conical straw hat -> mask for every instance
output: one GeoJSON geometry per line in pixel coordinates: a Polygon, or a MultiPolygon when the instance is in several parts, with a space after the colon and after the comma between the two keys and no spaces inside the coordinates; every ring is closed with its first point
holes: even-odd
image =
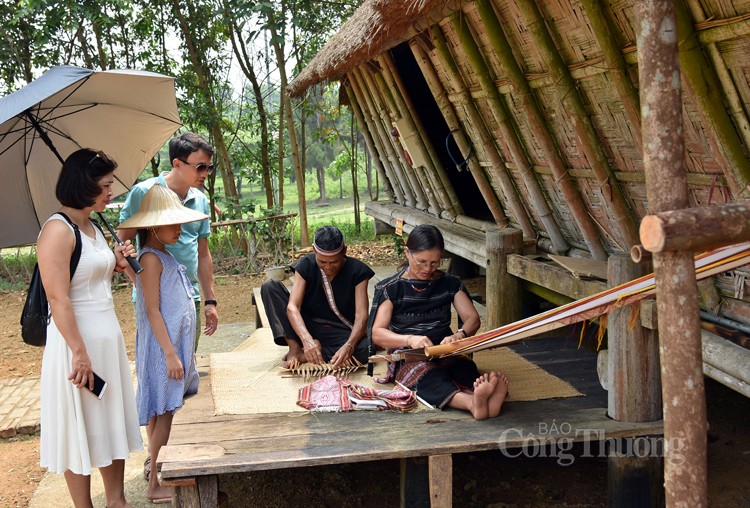
{"type": "Polygon", "coordinates": [[[210,218],[206,214],[190,209],[182,204],[177,194],[165,186],[156,183],[144,196],[137,212],[131,217],[119,224],[118,228],[128,228],[137,229],[155,227],[193,222],[210,218]]]}

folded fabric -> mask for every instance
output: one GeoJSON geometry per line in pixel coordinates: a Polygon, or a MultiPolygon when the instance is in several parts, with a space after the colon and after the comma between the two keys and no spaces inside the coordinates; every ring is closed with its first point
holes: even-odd
{"type": "Polygon", "coordinates": [[[417,403],[415,392],[398,387],[392,390],[380,390],[368,388],[345,378],[339,378],[329,375],[301,388],[298,395],[297,404],[302,407],[311,411],[330,412],[345,412],[357,409],[380,410],[392,409],[402,411],[408,411],[415,407],[417,403]]]}

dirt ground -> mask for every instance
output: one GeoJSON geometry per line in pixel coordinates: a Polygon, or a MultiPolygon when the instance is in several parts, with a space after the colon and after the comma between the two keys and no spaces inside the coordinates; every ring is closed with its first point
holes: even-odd
{"type": "MultiPolygon", "coordinates": [[[[605,506],[607,502],[607,458],[583,458],[573,449],[576,459],[573,465],[563,467],[550,458],[506,458],[499,451],[458,455],[454,456],[454,505],[465,507],[506,507],[547,506],[574,507],[605,506]]],[[[269,506],[284,507],[305,506],[336,507],[353,506],[376,507],[397,505],[399,501],[399,461],[379,461],[368,463],[269,471],[227,478],[221,482],[220,489],[229,493],[230,506],[269,506]]],[[[750,464],[750,400],[707,378],[706,383],[710,429],[709,436],[709,494],[711,507],[750,507],[750,491],[746,479],[750,464]]],[[[0,507],[26,507],[45,472],[39,466],[39,436],[22,436],[0,442],[0,507]]],[[[40,375],[41,350],[23,345],[18,321],[23,301],[21,293],[2,293],[3,303],[0,307],[0,378],[40,375]]],[[[261,283],[262,275],[249,276],[218,276],[216,282],[217,299],[220,303],[220,318],[223,323],[250,321],[255,316],[250,301],[251,290],[261,283]]],[[[133,355],[135,334],[129,288],[119,288],[114,293],[117,312],[124,333],[129,354],[133,355]]],[[[363,246],[350,249],[350,254],[364,259],[372,265],[395,265],[398,261],[389,248],[381,246],[363,246]]],[[[482,278],[476,278],[468,284],[471,293],[483,293],[482,278]]]]}

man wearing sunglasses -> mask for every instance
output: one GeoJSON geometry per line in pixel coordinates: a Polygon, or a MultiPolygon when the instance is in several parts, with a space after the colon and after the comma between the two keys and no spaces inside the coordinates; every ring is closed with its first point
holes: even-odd
{"type": "MultiPolygon", "coordinates": [[[[120,223],[137,212],[143,197],[154,184],[165,185],[179,196],[186,207],[210,215],[208,198],[198,189],[203,188],[206,178],[215,170],[212,162],[213,148],[201,135],[188,132],[169,140],[169,155],[171,163],[171,170],[137,184],[131,188],[120,214],[120,223]]],[[[207,239],[210,234],[210,220],[205,220],[183,225],[180,237],[176,244],[167,246],[167,250],[182,264],[186,267],[188,276],[193,285],[197,319],[195,347],[197,351],[199,337],[201,332],[201,295],[203,298],[205,325],[202,332],[211,336],[218,328],[218,313],[214,290],[213,262],[207,239]]],[[[135,229],[122,229],[117,231],[122,240],[131,239],[135,236],[135,229]]]]}

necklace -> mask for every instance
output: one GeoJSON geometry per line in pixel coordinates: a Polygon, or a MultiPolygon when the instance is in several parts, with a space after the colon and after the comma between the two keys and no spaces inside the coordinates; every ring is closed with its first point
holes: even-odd
{"type": "Polygon", "coordinates": [[[432,280],[428,281],[422,281],[418,279],[413,279],[408,270],[407,270],[404,275],[408,276],[404,279],[407,283],[414,291],[418,293],[422,293],[428,289],[431,285],[433,281],[432,280]],[[415,280],[421,283],[426,283],[425,287],[420,287],[416,286],[410,281],[415,280]]]}

